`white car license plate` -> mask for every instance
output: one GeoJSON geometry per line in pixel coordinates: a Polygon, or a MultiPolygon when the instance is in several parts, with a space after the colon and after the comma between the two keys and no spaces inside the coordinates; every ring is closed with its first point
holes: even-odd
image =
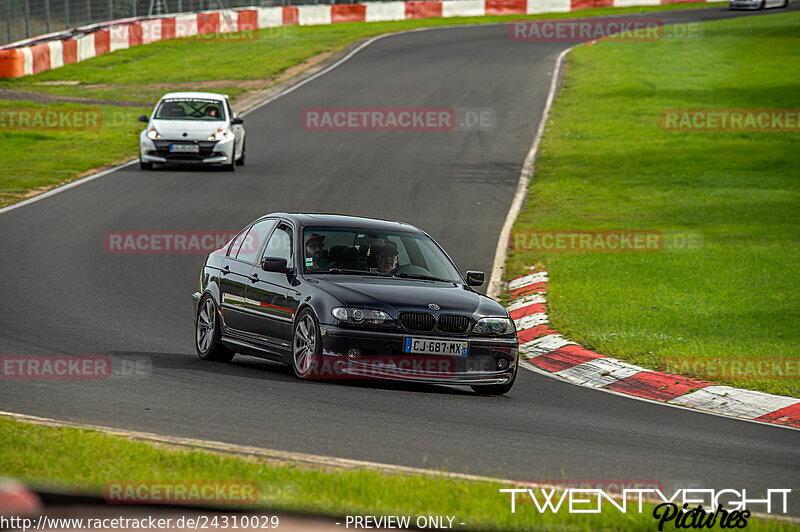
{"type": "Polygon", "coordinates": [[[404,353],[421,354],[467,356],[468,350],[468,341],[455,341],[424,338],[419,338],[405,337],[404,353]]]}
{"type": "Polygon", "coordinates": [[[170,152],[195,153],[199,153],[199,146],[195,144],[170,144],[170,152]]]}

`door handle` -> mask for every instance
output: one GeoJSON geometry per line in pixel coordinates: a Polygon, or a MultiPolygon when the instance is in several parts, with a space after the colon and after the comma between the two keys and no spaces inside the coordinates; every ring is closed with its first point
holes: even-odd
{"type": "Polygon", "coordinates": [[[253,283],[260,281],[257,273],[255,273],[251,276],[249,276],[250,281],[253,283]]]}
{"type": "Polygon", "coordinates": [[[230,269],[228,265],[226,265],[222,268],[221,273],[222,275],[226,275],[230,273],[230,269]]]}

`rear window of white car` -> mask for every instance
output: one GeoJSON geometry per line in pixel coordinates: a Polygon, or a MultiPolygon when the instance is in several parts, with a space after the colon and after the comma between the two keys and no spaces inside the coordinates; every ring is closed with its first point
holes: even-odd
{"type": "Polygon", "coordinates": [[[225,120],[225,107],[224,102],[220,100],[193,98],[170,98],[161,101],[155,114],[154,118],[161,120],[190,120],[221,121],[225,120]]]}

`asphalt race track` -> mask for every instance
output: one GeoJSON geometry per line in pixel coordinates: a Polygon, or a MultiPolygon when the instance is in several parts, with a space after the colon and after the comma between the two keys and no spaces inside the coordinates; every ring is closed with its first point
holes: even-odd
{"type": "MultiPolygon", "coordinates": [[[[133,166],[0,216],[0,292],[2,296],[0,354],[137,355],[150,358],[154,371],[148,378],[96,380],[0,380],[0,410],[121,428],[347,458],[523,479],[648,479],[713,488],[798,488],[800,477],[800,432],[627,399],[521,370],[514,390],[505,397],[477,397],[466,389],[398,384],[306,383],[294,379],[289,368],[252,358],[238,357],[230,365],[203,362],[194,354],[191,293],[195,291],[203,255],[108,254],[102,241],[107,230],[236,230],[261,214],[276,211],[323,211],[404,220],[422,227],[440,241],[462,268],[490,272],[497,240],[547,96],[556,57],[569,43],[512,43],[505,25],[415,31],[378,40],[332,71],[246,116],[249,161],[235,172],[164,170],[145,172],[133,166]],[[300,127],[301,111],[310,107],[381,107],[491,108],[497,127],[491,131],[395,132],[314,132],[300,127]]],[[[698,21],[759,14],[715,8],[657,14],[664,19],[698,21]]]]}

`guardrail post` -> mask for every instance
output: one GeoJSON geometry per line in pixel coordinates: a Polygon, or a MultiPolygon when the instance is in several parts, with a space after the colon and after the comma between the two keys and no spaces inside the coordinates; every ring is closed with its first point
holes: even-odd
{"type": "Polygon", "coordinates": [[[70,22],[70,5],[69,0],[65,0],[65,29],[69,29],[71,25],[70,22]]]}
{"type": "Polygon", "coordinates": [[[49,0],[45,0],[44,4],[45,12],[46,33],[50,34],[50,4],[49,0]]]}
{"type": "Polygon", "coordinates": [[[178,0],[177,5],[177,12],[179,13],[183,13],[182,0],[178,0]]]}
{"type": "Polygon", "coordinates": [[[30,23],[29,19],[30,15],[30,11],[29,0],[25,0],[24,7],[25,7],[24,11],[25,21],[25,34],[26,38],[30,38],[30,23]]]}
{"type": "Polygon", "coordinates": [[[113,15],[113,0],[108,0],[108,16],[109,20],[113,20],[114,16],[113,15]]]}
{"type": "Polygon", "coordinates": [[[137,7],[136,0],[132,0],[132,16],[135,17],[137,16],[137,7]]]}
{"type": "Polygon", "coordinates": [[[6,3],[6,16],[7,38],[7,42],[12,42],[11,25],[11,0],[6,3]]]}
{"type": "Polygon", "coordinates": [[[91,10],[91,0],[86,0],[87,18],[87,23],[89,23],[92,21],[91,10]]]}

